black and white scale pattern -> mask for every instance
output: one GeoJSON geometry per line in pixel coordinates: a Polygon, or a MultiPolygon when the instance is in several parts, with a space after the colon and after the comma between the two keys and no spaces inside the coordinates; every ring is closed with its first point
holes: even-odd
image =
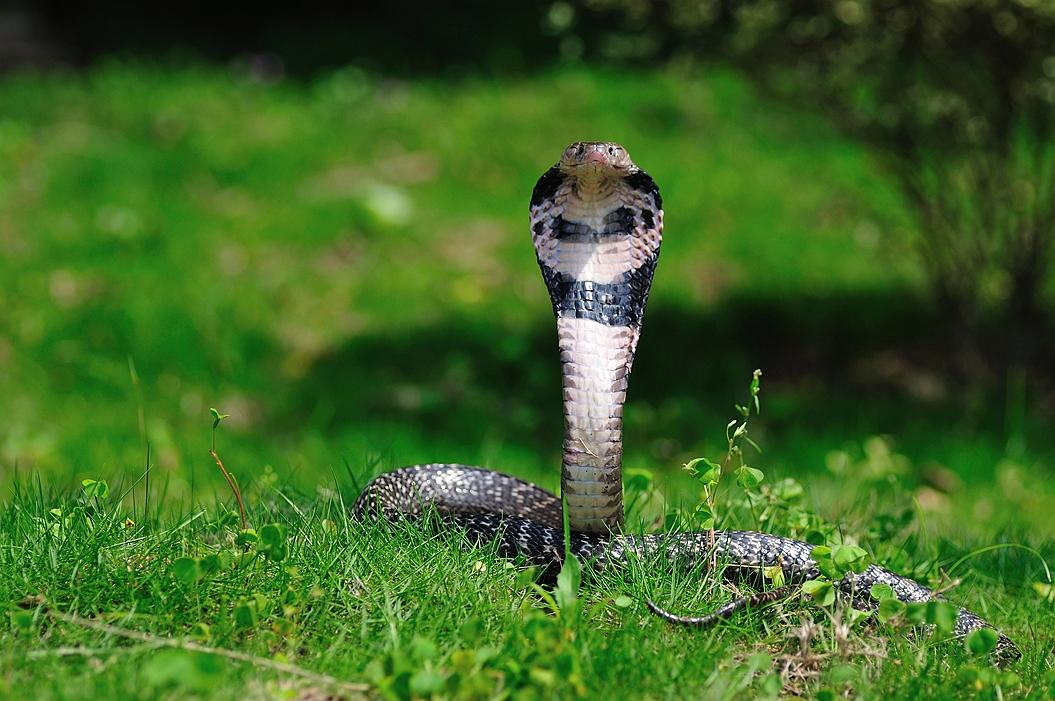
{"type": "MultiPolygon", "coordinates": [[[[560,489],[568,508],[572,553],[593,567],[621,566],[632,557],[657,557],[688,566],[708,562],[716,556],[725,564],[725,575],[759,580],[761,568],[780,566],[790,586],[819,576],[810,544],[763,533],[741,531],[719,532],[712,550],[708,534],[619,535],[623,517],[621,472],[623,407],[646,302],[659,253],[663,224],[662,199],[654,182],[616,143],[582,142],[568,146],[558,163],[543,174],[533,190],[530,209],[532,240],[557,320],[565,422],[560,489]]],[[[380,475],[367,485],[354,506],[358,516],[390,519],[415,518],[433,512],[450,528],[461,529],[472,542],[494,542],[503,556],[520,557],[555,574],[564,555],[561,501],[552,493],[508,475],[464,465],[436,464],[404,468],[380,475]]],[[[923,602],[938,596],[924,586],[875,565],[836,584],[859,609],[873,610],[877,605],[868,592],[873,583],[887,583],[902,602],[923,602]]],[[[989,624],[969,611],[960,608],[955,631],[962,635],[989,624]]],[[[706,623],[739,609],[736,603],[694,622],[657,611],[670,621],[706,623]]],[[[1012,641],[1000,634],[998,652],[1006,660],[1020,656],[1012,641]]]]}
{"type": "Polygon", "coordinates": [[[533,190],[530,207],[532,241],[557,321],[564,401],[565,427],[560,490],[568,501],[570,525],[577,531],[604,533],[620,530],[623,514],[621,474],[623,408],[647,299],[660,250],[663,224],[662,198],[652,178],[635,165],[621,145],[601,142],[580,142],[567,148],[558,163],[543,174],[533,190]]]}
{"type": "MultiPolygon", "coordinates": [[[[565,556],[560,501],[555,494],[523,480],[491,470],[457,464],[431,464],[403,468],[378,476],[364,488],[353,507],[357,518],[410,519],[433,513],[464,533],[468,544],[495,543],[501,556],[520,559],[554,574],[565,556]]],[[[797,585],[821,575],[811,555],[813,544],[752,531],[717,531],[713,551],[707,533],[674,533],[651,535],[619,535],[571,532],[570,551],[586,565],[598,568],[626,566],[632,558],[660,558],[687,568],[703,566],[714,557],[723,565],[726,578],[762,585],[762,569],[779,565],[788,585],[797,585]]],[[[942,597],[920,583],[873,564],[860,574],[850,574],[835,584],[849,598],[855,608],[873,612],[879,604],[868,593],[874,584],[888,584],[901,602],[923,602],[942,597]]],[[[960,607],[954,631],[959,637],[990,623],[968,610],[960,607]]],[[[999,633],[996,656],[1005,662],[1020,658],[1020,651],[1010,639],[999,633]]]]}

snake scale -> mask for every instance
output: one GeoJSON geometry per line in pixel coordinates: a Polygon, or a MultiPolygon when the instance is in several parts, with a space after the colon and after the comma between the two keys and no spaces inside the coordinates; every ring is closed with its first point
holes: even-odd
{"type": "MultiPolygon", "coordinates": [[[[565,422],[560,490],[567,506],[571,553],[596,569],[624,565],[633,557],[660,558],[688,566],[721,560],[725,577],[750,580],[760,587],[763,568],[781,567],[786,586],[734,601],[708,616],[689,618],[672,615],[647,602],[651,610],[670,622],[706,626],[746,606],[763,604],[787,595],[798,584],[821,576],[809,543],[752,531],[717,531],[712,541],[709,533],[622,534],[623,516],[621,472],[623,407],[645,307],[660,249],[663,224],[662,200],[656,184],[617,143],[579,142],[567,147],[559,161],[538,179],[530,204],[532,241],[556,317],[565,422]]],[[[457,464],[430,464],[401,468],[378,476],[365,486],[353,509],[360,518],[406,519],[433,513],[449,528],[461,529],[473,543],[494,543],[502,556],[521,558],[552,573],[565,556],[562,499],[538,486],[499,472],[457,464]]],[[[856,608],[873,612],[879,604],[868,593],[873,584],[888,584],[901,602],[924,602],[941,596],[926,587],[874,564],[859,574],[848,574],[835,584],[856,608]]],[[[961,607],[953,630],[958,636],[992,625],[961,607]]],[[[999,660],[1015,660],[1021,655],[1012,641],[999,633],[996,653],[999,660]]]]}

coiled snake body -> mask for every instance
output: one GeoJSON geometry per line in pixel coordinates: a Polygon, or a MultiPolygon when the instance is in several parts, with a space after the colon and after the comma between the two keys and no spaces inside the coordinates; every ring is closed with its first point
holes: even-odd
{"type": "MultiPolygon", "coordinates": [[[[581,142],[568,147],[557,164],[545,172],[536,185],[530,202],[532,239],[557,320],[565,417],[561,485],[570,531],[570,553],[597,568],[623,565],[632,557],[658,557],[690,565],[709,559],[725,563],[725,576],[760,580],[763,568],[781,567],[786,586],[733,602],[707,617],[689,618],[676,617],[648,603],[653,612],[676,624],[707,625],[743,607],[781,598],[797,584],[821,576],[809,543],[763,533],[744,531],[717,531],[712,542],[708,533],[677,533],[638,536],[619,534],[623,521],[621,474],[622,411],[645,306],[660,248],[663,219],[661,196],[652,178],[634,164],[623,147],[613,143],[581,142]]],[[[359,517],[412,518],[431,512],[463,530],[473,542],[496,542],[499,552],[551,570],[565,555],[561,498],[537,486],[498,472],[457,464],[432,464],[403,468],[378,476],[365,487],[354,507],[359,517]]],[[[888,584],[900,601],[923,602],[938,597],[931,589],[873,564],[860,574],[849,574],[835,584],[857,609],[874,610],[878,604],[868,593],[873,584],[888,584]]],[[[960,608],[954,630],[959,636],[989,624],[973,613],[960,608]]],[[[1020,654],[1012,641],[1000,634],[996,651],[1001,660],[1016,659],[1020,654]]]]}

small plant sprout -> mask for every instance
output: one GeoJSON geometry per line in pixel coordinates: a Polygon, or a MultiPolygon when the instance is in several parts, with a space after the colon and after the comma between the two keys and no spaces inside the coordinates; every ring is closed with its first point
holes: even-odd
{"type": "Polygon", "coordinates": [[[765,477],[763,472],[745,463],[742,445],[746,443],[761,453],[760,447],[748,436],[748,422],[753,410],[756,417],[760,414],[760,379],[763,373],[759,368],[753,372],[749,390],[749,399],[746,405],[734,404],[741,418],[729,422],[726,427],[727,450],[721,464],[702,458],[695,458],[683,466],[695,479],[703,484],[703,498],[693,514],[700,527],[708,530],[711,548],[715,542],[715,527],[717,519],[716,496],[722,473],[731,471],[735,472],[737,484],[749,493],[755,490],[765,477]]]}
{"type": "Polygon", "coordinates": [[[237,502],[241,521],[242,531],[248,530],[248,527],[244,505],[240,490],[233,475],[227,471],[223,463],[216,450],[216,432],[221,422],[230,416],[221,412],[215,408],[210,408],[210,413],[213,418],[212,433],[212,445],[209,452],[230,488],[237,502]]]}
{"type": "Polygon", "coordinates": [[[82,488],[86,499],[97,502],[108,498],[110,492],[106,480],[84,479],[82,482],[82,488]]]}
{"type": "Polygon", "coordinates": [[[223,420],[230,417],[230,414],[222,413],[215,408],[210,408],[210,413],[213,418],[212,431],[212,451],[215,452],[216,448],[216,431],[223,420]]]}
{"type": "Polygon", "coordinates": [[[749,418],[752,404],[756,415],[760,414],[760,402],[759,398],[760,388],[760,380],[762,373],[761,369],[756,369],[752,374],[752,379],[749,387],[750,397],[748,405],[744,406],[736,404],[736,408],[745,420],[749,418]]]}
{"type": "MultiPolygon", "coordinates": [[[[839,542],[833,542],[826,545],[820,545],[813,548],[811,554],[821,574],[817,578],[804,582],[801,586],[802,591],[823,607],[830,607],[835,603],[837,596],[837,583],[841,581],[850,573],[860,574],[870,565],[870,558],[865,550],[856,545],[839,542]]],[[[886,585],[875,587],[872,596],[881,603],[889,598],[886,585]]],[[[894,605],[888,603],[888,609],[894,605]]],[[[897,612],[891,611],[892,615],[897,612]]]]}

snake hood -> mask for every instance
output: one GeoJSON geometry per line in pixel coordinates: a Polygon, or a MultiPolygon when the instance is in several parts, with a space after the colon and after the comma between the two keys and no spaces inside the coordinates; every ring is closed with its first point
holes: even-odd
{"type": "Polygon", "coordinates": [[[543,174],[533,190],[530,209],[532,240],[557,321],[565,420],[565,433],[562,460],[562,494],[567,498],[569,523],[574,530],[602,533],[621,529],[623,515],[621,473],[623,407],[645,308],[660,249],[663,223],[662,200],[654,180],[633,162],[625,148],[612,142],[576,142],[566,148],[557,163],[543,174]]]}
{"type": "MultiPolygon", "coordinates": [[[[672,615],[650,604],[654,612],[673,622],[706,626],[745,607],[772,601],[820,574],[811,544],[765,533],[745,531],[635,535],[614,534],[622,524],[621,468],[623,404],[649,289],[659,252],[663,222],[662,202],[656,184],[616,143],[580,142],[567,147],[557,164],[545,171],[535,187],[530,203],[532,240],[557,320],[565,420],[560,497],[527,482],[494,471],[457,464],[416,465],[380,475],[366,486],[354,505],[359,517],[416,518],[434,509],[441,528],[462,530],[471,542],[497,543],[501,555],[522,558],[549,571],[560,564],[565,551],[564,512],[571,528],[566,540],[572,554],[594,567],[627,566],[636,556],[694,566],[702,561],[724,563],[723,575],[735,580],[745,578],[764,588],[760,573],[779,566],[788,586],[740,599],[705,617],[687,618],[672,615]]],[[[916,603],[942,597],[912,580],[872,564],[861,574],[850,573],[834,585],[860,610],[874,611],[880,603],[869,594],[874,584],[887,584],[900,601],[916,603]]],[[[959,610],[954,631],[960,636],[990,624],[964,608],[959,610]]],[[[1000,634],[996,653],[1011,660],[1020,654],[1013,642],[1000,634]]]]}

